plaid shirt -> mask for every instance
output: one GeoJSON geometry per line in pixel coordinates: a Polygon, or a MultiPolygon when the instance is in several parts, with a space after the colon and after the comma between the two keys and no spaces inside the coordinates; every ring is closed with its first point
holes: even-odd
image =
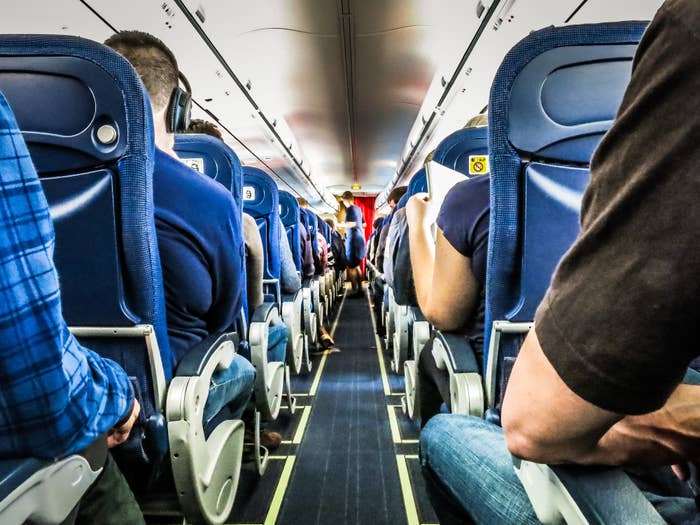
{"type": "Polygon", "coordinates": [[[0,457],[58,457],[83,449],[111,427],[130,409],[133,398],[132,388],[124,371],[116,364],[81,346],[70,333],[62,317],[58,278],[53,263],[54,233],[47,202],[15,119],[4,97],[0,93],[0,457]]]}

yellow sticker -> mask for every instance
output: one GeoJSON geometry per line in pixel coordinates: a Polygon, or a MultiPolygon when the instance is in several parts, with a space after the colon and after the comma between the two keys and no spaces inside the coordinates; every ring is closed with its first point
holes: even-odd
{"type": "Polygon", "coordinates": [[[489,171],[489,167],[488,156],[470,155],[469,158],[469,175],[476,175],[487,174],[489,171]]]}

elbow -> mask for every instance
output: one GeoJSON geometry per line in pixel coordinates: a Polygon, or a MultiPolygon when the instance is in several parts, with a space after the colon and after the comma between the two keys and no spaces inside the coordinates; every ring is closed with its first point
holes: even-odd
{"type": "Polygon", "coordinates": [[[519,458],[539,463],[549,463],[548,453],[551,449],[539,436],[522,428],[510,428],[504,422],[503,427],[507,449],[513,455],[519,458]]]}
{"type": "Polygon", "coordinates": [[[436,329],[445,332],[452,332],[461,328],[462,324],[458,318],[443,307],[436,305],[431,300],[425,300],[424,305],[421,305],[421,311],[430,324],[436,329]]]}

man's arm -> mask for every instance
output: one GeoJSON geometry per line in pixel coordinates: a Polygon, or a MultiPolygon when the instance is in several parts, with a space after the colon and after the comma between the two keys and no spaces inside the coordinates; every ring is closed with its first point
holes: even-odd
{"type": "Polygon", "coordinates": [[[533,329],[526,339],[509,379],[502,411],[502,422],[508,448],[515,456],[542,463],[567,463],[616,465],[629,464],[665,465],[697,460],[700,456],[700,385],[679,385],[661,409],[641,416],[624,416],[600,408],[579,397],[563,382],[544,354],[533,329]]]}
{"type": "Polygon", "coordinates": [[[411,261],[417,298],[421,310],[428,320],[438,329],[449,331],[459,329],[472,314],[477,303],[478,295],[478,285],[470,267],[470,260],[457,251],[444,236],[442,230],[438,229],[437,242],[433,241],[431,229],[435,216],[428,195],[420,194],[411,198],[407,206],[407,217],[409,225],[409,240],[411,261]]]}

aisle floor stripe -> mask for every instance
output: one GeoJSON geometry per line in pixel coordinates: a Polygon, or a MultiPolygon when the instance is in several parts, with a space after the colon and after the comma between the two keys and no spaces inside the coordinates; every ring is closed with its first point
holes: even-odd
{"type": "Polygon", "coordinates": [[[368,290],[367,294],[367,298],[372,325],[378,359],[379,359],[380,373],[382,381],[384,393],[387,396],[392,395],[389,384],[382,352],[381,342],[377,333],[377,328],[374,314],[373,314],[370,296],[368,290]]]}
{"type": "Polygon", "coordinates": [[[277,487],[274,494],[271,505],[265,520],[264,525],[274,525],[277,520],[291,476],[291,475],[295,461],[295,456],[287,456],[284,467],[277,487]]]}
{"type": "MultiPolygon", "coordinates": [[[[330,352],[327,349],[323,354],[318,366],[317,371],[307,396],[315,396],[317,392],[326,360],[330,352]]],[[[331,337],[333,337],[335,333],[340,317],[347,293],[347,289],[344,293],[336,313],[336,317],[330,333],[331,337]]]]}
{"type": "Polygon", "coordinates": [[[311,406],[305,406],[302,415],[300,419],[299,425],[292,441],[293,444],[300,444],[302,440],[309,418],[311,411],[311,406]]]}
{"type": "Polygon", "coordinates": [[[406,513],[407,523],[409,525],[420,525],[420,522],[414,497],[408,469],[406,462],[408,456],[397,454],[396,458],[399,475],[402,494],[406,513]]]}

